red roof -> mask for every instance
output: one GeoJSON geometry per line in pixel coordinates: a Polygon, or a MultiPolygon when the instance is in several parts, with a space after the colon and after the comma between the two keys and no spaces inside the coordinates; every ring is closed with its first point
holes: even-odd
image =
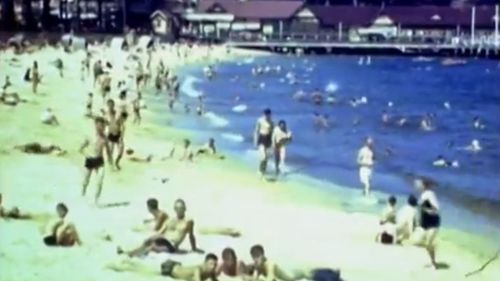
{"type": "Polygon", "coordinates": [[[330,26],[337,26],[340,22],[345,26],[367,26],[372,24],[379,14],[381,8],[372,6],[359,7],[349,6],[327,6],[314,5],[310,6],[307,6],[316,17],[323,25],[330,26]]]}
{"type": "Polygon", "coordinates": [[[287,19],[292,17],[303,5],[302,1],[253,0],[253,1],[223,0],[201,0],[197,9],[202,12],[209,12],[218,6],[220,8],[225,12],[232,14],[239,19],[287,19]]]}

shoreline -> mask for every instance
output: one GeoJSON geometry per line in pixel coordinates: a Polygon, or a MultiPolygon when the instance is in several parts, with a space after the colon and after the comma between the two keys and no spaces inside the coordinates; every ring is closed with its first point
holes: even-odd
{"type": "MultiPolygon", "coordinates": [[[[496,220],[495,213],[498,201],[485,199],[481,197],[474,197],[460,190],[452,189],[445,185],[440,186],[439,195],[445,206],[444,221],[446,227],[451,227],[456,230],[465,231],[472,229],[479,235],[489,237],[500,235],[500,221],[496,220]],[[459,219],[463,217],[468,219],[459,219]]],[[[401,190],[394,191],[375,189],[374,196],[379,203],[372,205],[365,205],[363,202],[351,202],[357,198],[359,187],[338,183],[333,178],[318,178],[308,173],[293,172],[293,170],[301,168],[293,164],[289,167],[292,172],[285,177],[283,181],[298,181],[305,186],[313,186],[318,188],[333,189],[328,191],[330,197],[337,196],[345,196],[343,205],[348,206],[342,211],[356,211],[371,214],[378,213],[383,206],[381,202],[386,200],[390,195],[396,195],[399,202],[406,202],[404,194],[415,193],[410,184],[406,183],[402,188],[406,190],[403,194],[401,190]],[[352,206],[357,203],[361,206],[352,206]]],[[[191,130],[198,140],[209,136],[221,139],[229,132],[212,124],[211,120],[194,116],[190,116],[177,112],[178,118],[187,119],[182,123],[191,123],[184,126],[191,130]],[[195,127],[190,129],[189,124],[195,127]],[[201,133],[195,131],[199,129],[201,133]]],[[[221,147],[228,149],[233,157],[237,158],[245,155],[241,161],[243,167],[251,172],[253,168],[252,157],[247,155],[251,147],[247,135],[243,136],[241,131],[237,132],[237,128],[232,128],[231,132],[246,140],[239,142],[224,141],[221,147]]],[[[183,75],[200,82],[204,79],[199,72],[194,74],[195,70],[191,68],[187,71],[182,71],[183,75]]],[[[197,86],[189,82],[189,91],[205,92],[201,82],[197,86]]],[[[229,113],[223,114],[214,110],[214,115],[223,120],[230,120],[229,113]]],[[[185,99],[192,100],[194,93],[184,93],[185,99]]],[[[383,176],[400,177],[388,173],[384,174],[377,171],[383,176]]],[[[226,68],[228,64],[235,64],[230,61],[221,62],[226,68]]],[[[262,64],[257,57],[256,64],[262,64]]]]}
{"type": "MultiPolygon", "coordinates": [[[[482,239],[471,234],[444,229],[439,237],[438,257],[451,264],[450,270],[434,271],[424,268],[427,258],[423,249],[412,247],[386,247],[372,243],[377,227],[377,217],[373,215],[346,212],[341,209],[341,198],[334,198],[325,191],[294,182],[263,183],[241,162],[231,157],[223,161],[207,159],[197,160],[193,163],[183,163],[173,160],[143,164],[124,161],[122,172],[107,172],[103,194],[105,202],[128,201],[131,207],[97,208],[88,205],[91,195],[84,199],[79,196],[82,158],[76,151],[82,136],[92,131],[90,122],[83,117],[84,92],[71,88],[73,81],[49,77],[51,82],[61,83],[57,89],[48,90],[42,84],[42,91],[47,93],[34,98],[31,93],[22,95],[37,103],[22,104],[14,108],[3,106],[0,116],[3,132],[0,136],[0,143],[8,152],[0,154],[0,184],[6,206],[18,205],[22,210],[39,213],[50,213],[57,200],[67,202],[78,226],[82,228],[84,246],[80,249],[49,251],[41,244],[41,235],[30,222],[0,221],[0,255],[2,267],[12,269],[0,272],[0,280],[11,280],[15,276],[20,280],[45,280],[71,272],[71,265],[77,266],[86,255],[91,256],[79,268],[88,268],[89,273],[75,276],[75,280],[123,280],[123,275],[106,272],[89,278],[99,265],[107,262],[117,241],[136,242],[138,237],[124,237],[128,224],[137,224],[141,217],[147,216],[144,204],[146,198],[156,196],[167,212],[171,212],[171,203],[180,196],[188,202],[188,211],[200,226],[218,225],[237,228],[245,234],[242,239],[217,238],[200,236],[200,245],[219,254],[222,245],[231,244],[246,261],[249,244],[263,243],[271,256],[286,265],[339,265],[346,280],[386,280],[391,277],[400,280],[459,280],[465,271],[472,271],[483,263],[487,255],[470,250],[482,239]],[[35,141],[55,141],[69,152],[67,156],[61,157],[28,155],[9,151],[12,145],[35,141]],[[61,128],[48,128],[38,123],[40,111],[48,104],[63,118],[61,128]],[[16,270],[15,264],[26,260],[26,251],[40,252],[27,262],[37,277],[16,270]],[[100,241],[99,236],[104,230],[114,238],[112,243],[100,241]],[[46,259],[57,261],[50,273],[46,268],[46,259]],[[384,258],[376,261],[369,254],[372,250],[384,258]],[[301,241],[297,241],[297,225],[301,226],[301,241]],[[394,268],[395,262],[408,259],[407,263],[397,263],[399,268],[394,268]],[[467,238],[453,241],[461,233],[467,238]],[[169,178],[166,183],[161,183],[161,178],[169,178]],[[107,216],[105,222],[98,219],[103,216],[107,216]],[[473,240],[468,246],[462,242],[473,240]],[[10,235],[15,230],[17,235],[10,235]]],[[[140,127],[128,126],[126,145],[143,154],[154,152],[165,154],[172,141],[178,143],[184,136],[191,136],[193,132],[161,125],[150,121],[171,119],[176,117],[165,113],[159,114],[147,110],[143,116],[144,122],[140,127]]],[[[499,275],[494,263],[481,273],[468,280],[492,280],[499,275]]],[[[199,261],[202,256],[186,257],[191,262],[199,261]]],[[[19,88],[26,93],[29,84],[19,88]]],[[[92,184],[89,188],[90,195],[95,190],[92,184]]],[[[139,275],[132,275],[139,280],[146,280],[139,275]]]]}

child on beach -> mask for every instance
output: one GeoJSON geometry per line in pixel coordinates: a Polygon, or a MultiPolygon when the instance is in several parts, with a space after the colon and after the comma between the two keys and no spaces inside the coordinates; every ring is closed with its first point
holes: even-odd
{"type": "Polygon", "coordinates": [[[380,221],[381,230],[376,237],[376,242],[384,244],[394,244],[397,242],[396,223],[396,206],[397,200],[393,195],[388,198],[387,206],[383,209],[380,221]]]}
{"type": "Polygon", "coordinates": [[[69,211],[67,207],[64,203],[59,203],[56,207],[57,218],[49,225],[47,234],[43,239],[45,245],[50,246],[59,246],[68,247],[76,245],[82,245],[80,238],[76,229],[75,225],[67,220],[66,217],[69,211]]]}

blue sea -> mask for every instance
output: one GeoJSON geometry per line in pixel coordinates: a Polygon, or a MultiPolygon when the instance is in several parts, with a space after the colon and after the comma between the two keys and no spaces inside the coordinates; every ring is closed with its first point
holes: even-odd
{"type": "Polygon", "coordinates": [[[295,57],[275,55],[215,65],[216,78],[212,80],[205,79],[202,67],[187,68],[180,74],[182,95],[181,102],[196,107],[198,95],[203,94],[207,114],[203,117],[184,113],[184,105],[177,105],[176,111],[179,116],[173,125],[195,130],[197,143],[202,143],[213,136],[220,149],[243,160],[253,169],[257,170],[257,156],[252,144],[252,135],[256,120],[264,108],[272,108],[274,121],[285,120],[293,134],[293,141],[288,148],[287,162],[289,171],[281,180],[306,179],[316,187],[326,189],[343,185],[344,193],[359,196],[361,192],[356,163],[356,155],[365,137],[370,136],[375,140],[376,165],[373,181],[373,188],[381,199],[390,194],[405,196],[413,191],[409,179],[414,175],[426,176],[438,183],[437,193],[454,219],[444,219],[445,223],[461,223],[465,217],[484,225],[492,221],[500,223],[498,214],[500,202],[500,65],[495,61],[470,59],[465,65],[443,66],[440,59],[428,60],[394,57],[373,57],[369,65],[359,63],[359,58],[351,56],[315,56],[295,57]],[[298,102],[291,97],[300,89],[308,94],[316,90],[334,95],[338,103],[318,105],[309,102],[298,102]],[[459,162],[460,168],[436,168],[431,165],[438,155],[459,162]],[[327,114],[331,126],[329,130],[317,130],[314,125],[314,113],[327,114]],[[421,119],[426,113],[432,116],[433,131],[424,131],[419,128],[421,119]],[[460,149],[470,144],[473,139],[479,140],[483,149],[480,153],[471,153],[460,149]],[[252,67],[272,67],[270,72],[256,76],[252,75],[252,67]],[[473,119],[477,115],[486,128],[480,130],[473,128],[473,119]],[[349,102],[365,96],[367,103],[354,107],[349,102]],[[382,114],[385,110],[390,116],[389,124],[382,123],[382,114]],[[409,122],[401,128],[396,122],[405,117],[409,122]],[[292,76],[297,83],[289,83],[292,76]],[[282,69],[278,72],[274,68],[278,66],[282,69]],[[360,123],[353,125],[355,119],[360,123]]]}

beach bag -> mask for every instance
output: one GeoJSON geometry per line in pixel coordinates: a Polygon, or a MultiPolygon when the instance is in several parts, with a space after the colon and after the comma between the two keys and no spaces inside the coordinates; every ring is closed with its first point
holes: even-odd
{"type": "Polygon", "coordinates": [[[331,269],[318,269],[313,272],[312,280],[315,281],[343,281],[340,276],[340,272],[339,271],[335,271],[331,269]]]}

